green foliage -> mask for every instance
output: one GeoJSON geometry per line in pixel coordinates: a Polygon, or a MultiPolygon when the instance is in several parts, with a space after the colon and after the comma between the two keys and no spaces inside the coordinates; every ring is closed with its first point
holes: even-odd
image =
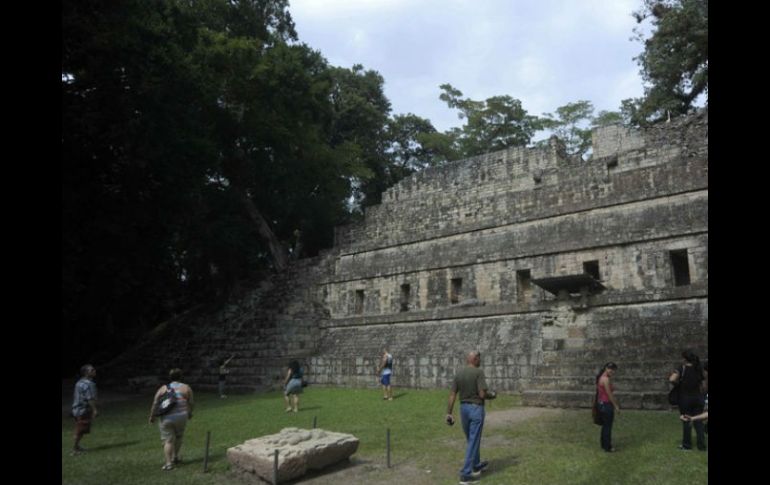
{"type": "Polygon", "coordinates": [[[567,153],[572,156],[583,157],[591,147],[591,129],[587,126],[591,119],[594,108],[590,101],[583,100],[569,103],[556,109],[556,114],[544,113],[544,126],[565,143],[567,153]]]}
{"type": "Polygon", "coordinates": [[[430,121],[410,113],[406,115],[395,115],[388,124],[386,138],[389,144],[388,152],[393,158],[393,178],[400,179],[412,173],[434,165],[437,161],[434,153],[425,147],[421,141],[422,137],[436,134],[437,132],[430,121]]]}
{"type": "MultiPolygon", "coordinates": [[[[590,156],[592,141],[592,128],[615,124],[630,125],[630,117],[623,112],[601,111],[597,115],[593,116],[594,109],[591,101],[583,100],[564,105],[556,109],[555,115],[550,113],[544,113],[543,123],[546,128],[551,130],[553,134],[564,141],[568,156],[585,159],[590,156]]],[[[535,146],[546,146],[549,140],[541,140],[535,146]]]]}
{"type": "Polygon", "coordinates": [[[82,364],[81,358],[102,362],[111,358],[150,327],[197,302],[221,301],[238,281],[278,262],[299,228],[306,256],[332,244],[333,226],[348,219],[347,201],[354,181],[370,182],[387,165],[385,134],[390,106],[382,91],[382,77],[357,65],[351,70],[331,68],[321,54],[295,41],[297,37],[286,0],[144,0],[104,2],[68,0],[63,3],[62,97],[63,217],[63,372],[68,372],[82,364]],[[77,347],[84,354],[67,361],[77,347]]]}
{"type": "Polygon", "coordinates": [[[353,168],[353,196],[360,207],[380,203],[381,192],[391,184],[386,173],[389,162],[386,152],[386,128],[391,107],[384,93],[384,80],[380,74],[372,70],[366,70],[360,65],[355,65],[350,69],[338,67],[330,69],[333,82],[331,93],[333,116],[331,127],[331,145],[336,148],[343,146],[341,153],[348,155],[346,163],[353,168]]]}
{"type": "MultiPolygon", "coordinates": [[[[627,100],[625,104],[634,124],[646,124],[691,111],[694,102],[699,95],[708,93],[708,0],[644,0],[642,8],[633,14],[639,23],[649,18],[654,28],[652,36],[644,41],[644,51],[636,59],[641,67],[641,74],[646,84],[644,98],[627,100]]],[[[643,34],[637,30],[637,37],[641,42],[643,34]]]]}
{"type": "Polygon", "coordinates": [[[189,61],[194,22],[172,3],[147,1],[127,2],[63,2],[62,106],[63,110],[62,156],[63,160],[63,316],[65,320],[64,348],[99,348],[102,354],[94,357],[102,359],[176,307],[181,296],[175,263],[176,244],[188,238],[186,223],[195,217],[202,196],[201,183],[217,145],[208,136],[207,124],[201,118],[199,99],[205,93],[197,70],[189,61]]]}
{"type": "Polygon", "coordinates": [[[431,154],[430,159],[432,165],[442,165],[449,161],[457,160],[463,157],[461,153],[457,139],[460,136],[461,130],[457,128],[453,128],[446,132],[442,133],[438,132],[426,133],[420,133],[416,135],[416,140],[421,144],[425,151],[431,154]]]}
{"type": "MultiPolygon", "coordinates": [[[[171,472],[162,472],[163,457],[157,426],[146,423],[152,394],[121,401],[102,403],[92,431],[81,443],[91,451],[78,457],[70,457],[73,424],[71,418],[62,418],[62,484],[110,484],[179,483],[214,484],[233,482],[225,450],[248,439],[279,432],[284,427],[311,428],[315,415],[319,428],[356,435],[361,443],[353,461],[359,463],[345,472],[350,483],[377,483],[390,481],[424,484],[454,484],[463,459],[466,443],[459,423],[450,428],[443,422],[448,390],[394,389],[394,401],[384,402],[378,389],[344,389],[309,386],[301,396],[299,413],[285,413],[281,393],[231,395],[224,401],[213,393],[197,392],[195,416],[188,424],[181,453],[185,463],[171,472]],[[202,473],[206,431],[211,431],[209,473],[202,473]],[[391,428],[392,469],[386,470],[386,428],[391,428]]],[[[538,410],[538,416],[495,424],[491,418],[496,412],[522,410],[517,396],[501,395],[488,406],[481,447],[482,459],[490,460],[490,469],[484,474],[483,483],[518,485],[544,483],[559,485],[680,483],[699,484],[708,482],[708,453],[694,451],[687,453],[675,449],[681,437],[681,425],[675,412],[622,410],[613,427],[613,443],[618,453],[608,454],[599,449],[599,428],[591,422],[589,410],[538,410]]]]}
{"type": "Polygon", "coordinates": [[[611,125],[618,124],[627,125],[629,121],[625,118],[621,112],[608,111],[602,110],[593,118],[592,123],[592,127],[598,127],[611,125]]]}
{"type": "Polygon", "coordinates": [[[468,98],[462,99],[462,92],[447,83],[440,86],[443,91],[440,97],[448,106],[459,110],[458,117],[467,120],[461,129],[455,128],[440,136],[423,136],[422,140],[428,150],[449,160],[468,157],[516,146],[527,146],[535,132],[544,128],[543,121],[535,116],[528,115],[526,110],[522,106],[521,101],[510,96],[494,96],[482,101],[475,101],[468,98]]]}

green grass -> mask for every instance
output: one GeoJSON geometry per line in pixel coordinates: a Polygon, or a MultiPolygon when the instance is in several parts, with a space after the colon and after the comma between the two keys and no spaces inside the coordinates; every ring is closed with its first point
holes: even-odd
{"type": "MultiPolygon", "coordinates": [[[[353,434],[361,440],[355,458],[368,464],[383,466],[386,461],[386,427],[391,429],[392,469],[377,468],[370,477],[392,475],[404,485],[411,483],[456,483],[464,452],[464,438],[459,424],[449,428],[443,421],[447,391],[396,389],[394,402],[382,402],[379,390],[310,387],[302,394],[299,414],[285,414],[282,395],[278,392],[247,395],[232,395],[224,401],[213,393],[197,393],[194,419],[188,423],[181,454],[185,463],[172,472],[162,472],[163,457],[158,427],[147,423],[151,395],[101,405],[91,433],[81,442],[90,452],[76,457],[69,456],[72,440],[73,424],[70,417],[62,419],[62,484],[164,484],[168,483],[211,484],[229,483],[233,480],[226,457],[226,449],[248,439],[278,432],[285,427],[311,428],[314,415],[320,428],[353,434]],[[211,431],[209,473],[202,473],[206,431],[211,431]],[[411,476],[401,476],[409,469],[411,476]]],[[[599,427],[592,424],[589,410],[565,410],[502,427],[485,426],[482,442],[482,458],[491,461],[490,471],[483,478],[484,484],[591,484],[705,484],[708,477],[708,454],[699,451],[682,452],[675,449],[681,438],[681,427],[674,412],[622,411],[613,428],[613,444],[619,451],[613,455],[599,450],[599,427]]],[[[487,412],[514,408],[520,405],[518,397],[501,395],[487,412]]]]}

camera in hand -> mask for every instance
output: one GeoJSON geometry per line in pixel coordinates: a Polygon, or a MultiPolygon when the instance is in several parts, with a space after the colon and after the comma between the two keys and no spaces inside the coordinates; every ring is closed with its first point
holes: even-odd
{"type": "Polygon", "coordinates": [[[452,426],[453,425],[455,421],[452,415],[447,415],[446,419],[446,423],[450,426],[452,426]]]}

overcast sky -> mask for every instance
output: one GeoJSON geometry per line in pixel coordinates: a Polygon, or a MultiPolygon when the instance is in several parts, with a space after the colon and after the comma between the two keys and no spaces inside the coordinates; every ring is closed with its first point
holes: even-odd
{"type": "Polygon", "coordinates": [[[430,120],[439,131],[464,124],[439,98],[441,84],[448,83],[463,92],[463,97],[480,100],[497,95],[509,95],[520,100],[530,114],[541,115],[569,102],[586,99],[594,104],[595,114],[602,110],[618,110],[622,99],[641,96],[643,89],[638,66],[633,59],[644,49],[640,42],[631,40],[636,22],[630,14],[641,6],[641,0],[290,0],[290,9],[300,41],[319,51],[332,65],[350,68],[356,63],[377,71],[385,78],[385,92],[392,105],[392,114],[413,113],[430,120]]]}

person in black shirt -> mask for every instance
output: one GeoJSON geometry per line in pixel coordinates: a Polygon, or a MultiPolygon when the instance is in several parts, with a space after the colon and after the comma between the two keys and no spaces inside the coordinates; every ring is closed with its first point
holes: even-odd
{"type": "MultiPolygon", "coordinates": [[[[682,352],[683,364],[679,369],[674,370],[669,379],[673,383],[679,383],[680,387],[679,408],[680,415],[691,416],[700,415],[704,410],[704,402],[703,389],[705,377],[699,358],[690,350],[682,352]]],[[[694,427],[696,432],[697,448],[702,451],[706,450],[705,437],[703,421],[682,420],[683,432],[683,438],[679,450],[692,450],[691,428],[694,427]]]]}

